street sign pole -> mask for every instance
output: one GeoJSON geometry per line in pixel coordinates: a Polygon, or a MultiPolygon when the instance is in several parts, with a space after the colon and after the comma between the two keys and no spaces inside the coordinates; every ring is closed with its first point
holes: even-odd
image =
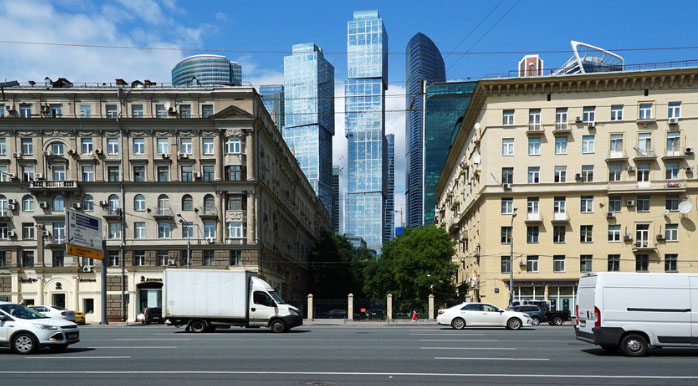
{"type": "MultiPolygon", "coordinates": [[[[100,325],[104,325],[108,324],[107,317],[107,265],[105,260],[103,257],[102,261],[101,278],[101,318],[100,325]]],[[[103,256],[106,256],[106,241],[102,240],[102,250],[103,256]]]]}

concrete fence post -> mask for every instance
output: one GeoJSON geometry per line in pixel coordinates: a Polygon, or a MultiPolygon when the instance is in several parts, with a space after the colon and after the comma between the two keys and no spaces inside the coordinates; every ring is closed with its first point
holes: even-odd
{"type": "Polygon", "coordinates": [[[388,294],[388,298],[385,303],[385,317],[388,321],[389,322],[393,320],[393,294],[388,294]]]}
{"type": "Polygon", "coordinates": [[[348,302],[347,307],[347,319],[351,321],[352,319],[353,321],[353,301],[354,295],[350,293],[347,297],[348,302]]]}
{"type": "Polygon", "coordinates": [[[313,295],[311,294],[310,293],[307,297],[307,319],[310,320],[314,320],[313,307],[313,295]]]}
{"type": "Polygon", "coordinates": [[[429,320],[433,320],[435,319],[434,310],[434,295],[432,294],[430,294],[428,298],[428,314],[429,320]]]}

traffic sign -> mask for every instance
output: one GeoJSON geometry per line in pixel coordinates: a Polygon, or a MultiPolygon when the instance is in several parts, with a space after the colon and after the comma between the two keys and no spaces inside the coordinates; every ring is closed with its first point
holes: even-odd
{"type": "Polygon", "coordinates": [[[67,253],[72,255],[100,260],[103,259],[101,221],[99,218],[82,213],[71,209],[66,209],[66,227],[67,253]]]}

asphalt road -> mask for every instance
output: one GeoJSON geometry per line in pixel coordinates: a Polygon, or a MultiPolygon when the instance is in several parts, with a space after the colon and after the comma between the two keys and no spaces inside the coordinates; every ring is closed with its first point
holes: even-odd
{"type": "Polygon", "coordinates": [[[434,326],[405,325],[396,326],[305,326],[280,335],[272,334],[266,329],[230,329],[208,334],[187,333],[173,327],[86,327],[81,329],[81,342],[58,354],[45,350],[31,356],[18,356],[0,347],[0,384],[141,385],[243,384],[265,385],[424,384],[634,384],[698,384],[698,350],[668,349],[652,350],[649,357],[631,358],[606,353],[599,348],[575,340],[572,326],[554,327],[546,326],[516,331],[500,329],[468,329],[460,331],[434,326]]]}

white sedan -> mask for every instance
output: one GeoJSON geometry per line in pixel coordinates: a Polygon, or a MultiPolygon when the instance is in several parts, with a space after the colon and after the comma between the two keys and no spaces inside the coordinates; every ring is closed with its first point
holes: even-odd
{"type": "Polygon", "coordinates": [[[74,311],[67,310],[61,307],[53,305],[51,306],[41,305],[36,306],[30,306],[29,308],[46,316],[53,319],[62,319],[74,322],[76,321],[76,317],[74,311]]]}
{"type": "Polygon", "coordinates": [[[438,310],[437,323],[441,325],[449,325],[455,329],[462,329],[466,327],[479,326],[497,326],[504,327],[515,330],[520,328],[533,326],[533,322],[530,316],[524,313],[504,310],[492,305],[484,303],[463,303],[447,309],[438,310]]]}

